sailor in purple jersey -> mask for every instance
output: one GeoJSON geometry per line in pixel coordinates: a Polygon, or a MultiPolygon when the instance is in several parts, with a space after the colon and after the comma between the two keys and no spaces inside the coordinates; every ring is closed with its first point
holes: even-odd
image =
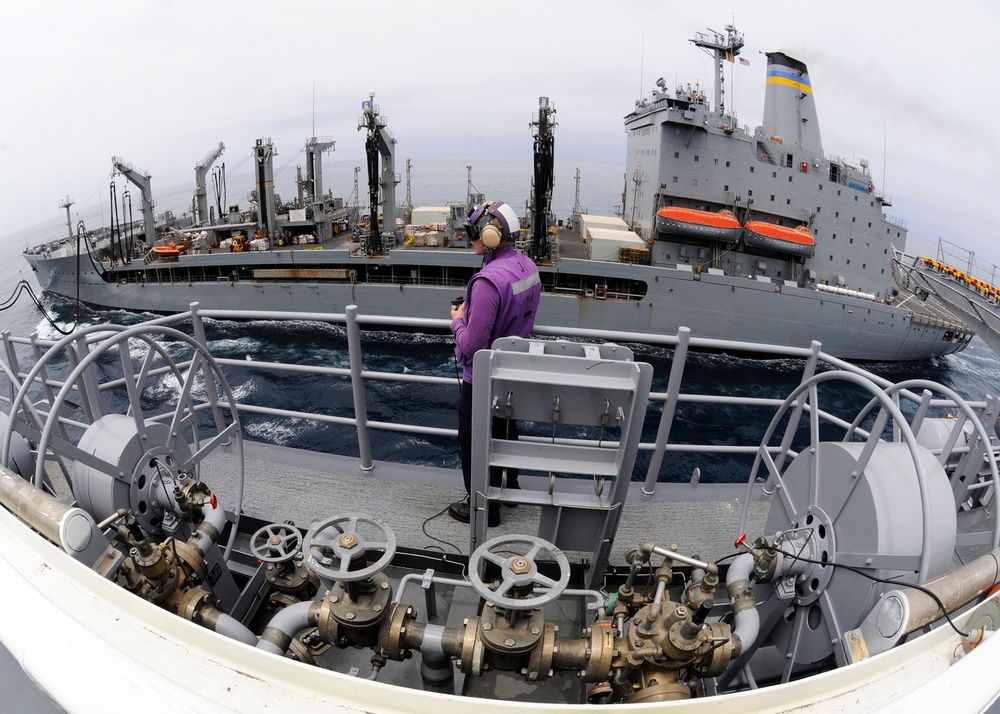
{"type": "MultiPolygon", "coordinates": [[[[459,419],[458,434],[466,498],[451,504],[448,510],[452,517],[464,523],[470,520],[469,492],[471,477],[473,356],[479,350],[489,348],[496,339],[511,336],[528,337],[534,324],[541,293],[541,285],[537,269],[533,261],[515,250],[514,241],[519,237],[520,223],[515,211],[503,202],[480,203],[471,211],[465,227],[477,255],[483,255],[483,267],[468,283],[464,303],[452,305],[451,314],[457,362],[462,366],[461,396],[457,403],[459,419]]],[[[493,418],[492,433],[495,438],[517,439],[517,426],[514,420],[493,418]]],[[[502,469],[492,468],[489,482],[494,486],[518,487],[516,470],[508,470],[504,485],[502,469]]],[[[490,504],[487,524],[494,526],[500,523],[499,504],[490,504]]]]}

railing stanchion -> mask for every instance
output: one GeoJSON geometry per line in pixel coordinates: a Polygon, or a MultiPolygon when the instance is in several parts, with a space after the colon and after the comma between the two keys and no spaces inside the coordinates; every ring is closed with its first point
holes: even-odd
{"type": "Polygon", "coordinates": [[[677,340],[668,380],[667,393],[663,408],[652,455],[642,491],[644,495],[650,496],[654,494],[660,468],[669,436],[676,409],[690,337],[690,329],[683,326],[678,329],[677,340]]]}
{"type": "Polygon", "coordinates": [[[357,320],[357,305],[348,305],[346,309],[346,322],[348,342],[350,371],[355,414],[357,435],[359,447],[360,464],[362,471],[371,471],[374,467],[372,456],[370,436],[368,426],[366,399],[364,383],[362,376],[362,363],[360,329],[357,320]]]}

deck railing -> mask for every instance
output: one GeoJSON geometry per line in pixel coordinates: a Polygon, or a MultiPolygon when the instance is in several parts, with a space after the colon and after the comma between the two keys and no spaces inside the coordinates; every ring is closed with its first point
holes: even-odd
{"type": "MultiPolygon", "coordinates": [[[[352,427],[358,442],[358,464],[363,471],[374,467],[371,431],[379,430],[433,437],[456,437],[457,430],[399,421],[370,420],[367,411],[369,385],[377,381],[441,385],[453,390],[456,378],[425,374],[364,370],[365,328],[435,332],[447,331],[449,321],[436,319],[406,319],[363,315],[352,305],[343,313],[322,314],[287,312],[204,310],[195,302],[186,313],[153,319],[146,324],[182,329],[185,324],[196,340],[208,348],[203,320],[315,321],[345,326],[350,366],[344,367],[223,359],[216,359],[221,368],[264,373],[280,372],[332,376],[344,379],[352,390],[353,416],[338,416],[236,402],[237,411],[352,427]]],[[[623,343],[646,342],[674,350],[667,373],[653,379],[666,382],[666,390],[650,392],[650,403],[661,403],[655,438],[640,442],[639,449],[650,453],[645,474],[633,474],[643,481],[642,493],[655,494],[665,454],[688,453],[754,455],[760,453],[761,443],[677,443],[671,440],[679,405],[707,405],[753,409],[755,421],[767,424],[759,409],[777,410],[784,399],[699,393],[684,390],[684,375],[690,353],[699,350],[796,359],[802,362],[800,385],[819,371],[834,369],[864,376],[884,388],[890,387],[890,381],[824,353],[819,342],[800,348],[692,337],[688,328],[681,328],[676,335],[651,336],[619,331],[554,328],[536,325],[535,334],[544,338],[595,340],[623,343]]],[[[4,332],[2,338],[12,379],[23,379],[31,367],[22,367],[20,362],[33,362],[50,343],[35,336],[20,339],[4,332]]],[[[923,398],[928,407],[954,407],[948,398],[931,398],[902,390],[901,395],[919,404],[923,398]]],[[[832,413],[817,409],[819,421],[849,429],[850,423],[832,413]]],[[[43,385],[49,394],[63,386],[57,377],[48,374],[43,385]]],[[[124,380],[102,383],[101,389],[120,388],[124,380]]],[[[699,483],[699,470],[692,470],[690,484],[699,483]]],[[[986,402],[970,402],[973,409],[984,410],[986,402]]],[[[963,453],[960,446],[951,445],[955,454],[963,453]]],[[[767,446],[769,452],[778,452],[779,446],[767,446]]],[[[60,417],[75,427],[82,424],[60,417]]],[[[10,402],[10,397],[0,397],[0,401],[10,402]]],[[[183,369],[191,363],[178,362],[183,369]]]]}

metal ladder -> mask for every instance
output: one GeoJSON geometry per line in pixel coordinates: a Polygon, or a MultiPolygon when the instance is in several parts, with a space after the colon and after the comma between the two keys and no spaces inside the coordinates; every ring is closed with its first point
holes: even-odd
{"type": "Polygon", "coordinates": [[[586,587],[596,588],[605,569],[630,482],[647,405],[653,370],[650,364],[634,362],[632,351],[619,345],[513,338],[495,340],[491,350],[482,350],[474,356],[470,546],[470,553],[486,541],[488,508],[492,502],[541,506],[538,536],[565,550],[591,553],[586,587]],[[488,484],[491,466],[544,477],[533,481],[548,487],[512,489],[488,484]],[[491,437],[492,417],[529,422],[531,432],[514,441],[491,437]]]}

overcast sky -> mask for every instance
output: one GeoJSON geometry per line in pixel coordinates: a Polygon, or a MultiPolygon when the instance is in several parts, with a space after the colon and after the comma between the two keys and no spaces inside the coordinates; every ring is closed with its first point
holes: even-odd
{"type": "Polygon", "coordinates": [[[996,126],[1000,112],[1000,61],[993,43],[1000,34],[1000,5],[992,0],[924,4],[908,0],[760,1],[682,3],[650,0],[349,2],[297,0],[65,2],[9,2],[4,11],[4,42],[0,44],[0,218],[1,236],[61,215],[58,203],[68,193],[82,206],[95,202],[106,187],[114,154],[153,174],[155,188],[193,182],[193,166],[221,141],[225,143],[227,168],[236,165],[259,137],[272,137],[281,157],[291,157],[312,134],[338,141],[332,160],[361,162],[365,136],[356,130],[361,101],[372,91],[399,143],[399,156],[530,157],[529,121],[539,95],[549,95],[557,108],[557,157],[625,166],[623,119],[640,96],[648,96],[657,78],[711,86],[712,63],[688,41],[695,33],[734,22],[745,35],[747,66],[736,65],[727,101],[751,129],[761,123],[766,62],[763,52],[781,50],[808,64],[826,153],[870,161],[875,185],[893,198],[892,214],[906,221],[912,238],[935,244],[939,236],[972,249],[989,262],[1000,263],[996,234],[1000,148],[996,126]]]}

